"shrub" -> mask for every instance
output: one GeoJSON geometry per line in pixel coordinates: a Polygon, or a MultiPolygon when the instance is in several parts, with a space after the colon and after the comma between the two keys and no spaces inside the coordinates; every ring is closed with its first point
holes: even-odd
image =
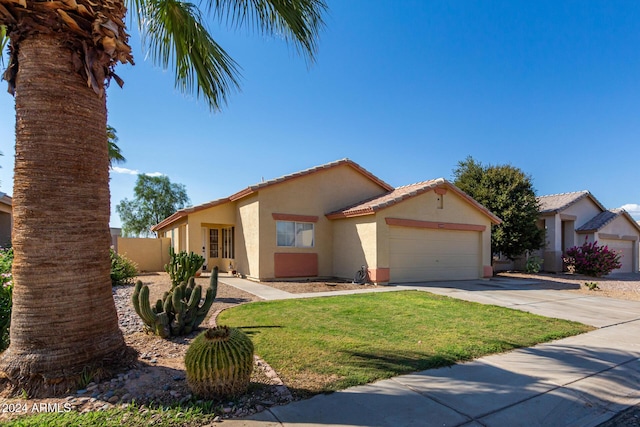
{"type": "Polygon", "coordinates": [[[13,249],[0,250],[0,351],[5,350],[9,344],[9,332],[12,304],[12,290],[13,286],[11,268],[12,270],[13,254],[13,249]]]}
{"type": "Polygon", "coordinates": [[[206,399],[213,399],[242,394],[248,387],[253,368],[254,358],[254,346],[249,337],[239,329],[225,326],[220,326],[207,330],[196,337],[187,350],[185,357],[185,362],[187,382],[194,394],[206,399]]]}
{"type": "Polygon", "coordinates": [[[527,260],[525,268],[526,273],[539,273],[541,268],[542,260],[537,256],[530,256],[527,260]]]}
{"type": "Polygon", "coordinates": [[[111,276],[112,286],[123,285],[129,285],[133,284],[133,278],[137,276],[138,272],[137,269],[137,265],[126,257],[117,253],[112,249],[110,249],[111,263],[111,276]]]}
{"type": "Polygon", "coordinates": [[[573,270],[577,273],[595,277],[601,277],[608,274],[612,271],[621,267],[620,259],[622,255],[613,251],[609,250],[607,246],[599,246],[596,241],[592,243],[586,242],[580,247],[575,246],[567,250],[566,255],[563,260],[566,264],[569,271],[573,270]]]}

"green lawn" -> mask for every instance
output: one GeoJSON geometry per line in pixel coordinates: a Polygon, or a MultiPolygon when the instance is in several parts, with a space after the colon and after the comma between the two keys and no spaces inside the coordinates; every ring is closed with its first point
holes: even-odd
{"type": "Polygon", "coordinates": [[[256,352],[274,368],[289,387],[301,394],[324,392],[367,383],[401,374],[432,368],[440,367],[490,354],[582,333],[594,329],[579,323],[547,318],[520,311],[468,302],[416,291],[406,291],[252,303],[236,307],[222,313],[218,320],[218,324],[240,327],[253,339],[256,352]]]}

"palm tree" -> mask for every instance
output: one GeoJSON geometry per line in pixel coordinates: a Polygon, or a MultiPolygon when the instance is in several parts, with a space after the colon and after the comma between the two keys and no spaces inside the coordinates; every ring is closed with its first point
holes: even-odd
{"type": "MultiPolygon", "coordinates": [[[[53,395],[74,388],[83,372],[103,378],[130,363],[134,356],[124,342],[112,296],[109,269],[109,189],[105,87],[113,79],[121,86],[123,81],[114,73],[117,63],[134,63],[124,22],[126,10],[124,0],[0,0],[0,47],[8,38],[9,60],[4,76],[15,99],[16,117],[16,153],[13,198],[14,228],[14,295],[9,348],[0,355],[0,382],[7,391],[24,391],[31,396],[53,395]]],[[[260,32],[284,38],[312,62],[326,7],[324,0],[205,0],[202,12],[193,4],[180,0],[133,0],[130,5],[153,60],[166,68],[172,64],[178,88],[205,100],[212,110],[220,109],[231,90],[238,88],[238,66],[213,39],[206,29],[204,18],[208,17],[232,27],[247,26],[260,32]]]]}

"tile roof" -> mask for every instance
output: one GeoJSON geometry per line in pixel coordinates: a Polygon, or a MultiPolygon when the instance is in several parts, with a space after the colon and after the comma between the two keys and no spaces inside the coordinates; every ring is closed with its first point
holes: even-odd
{"type": "Polygon", "coordinates": [[[321,165],[266,181],[252,185],[227,197],[202,204],[179,210],[159,223],[151,227],[151,231],[157,231],[192,213],[222,204],[231,201],[235,201],[247,196],[267,187],[271,186],[300,177],[308,175],[342,165],[347,165],[354,169],[377,184],[383,189],[387,191],[392,191],[393,187],[389,184],[383,181],[350,159],[345,158],[339,160],[321,165]]]}
{"type": "Polygon", "coordinates": [[[612,221],[622,213],[618,210],[607,210],[600,213],[581,226],[576,228],[576,232],[590,232],[597,231],[612,221]]]}
{"type": "Polygon", "coordinates": [[[604,206],[587,190],[565,193],[542,196],[537,197],[539,205],[540,213],[544,214],[547,213],[557,213],[563,211],[583,198],[588,197],[602,210],[606,210],[604,206]]]}
{"type": "Polygon", "coordinates": [[[445,180],[441,178],[437,179],[426,181],[404,186],[398,187],[383,195],[374,197],[357,203],[326,215],[330,218],[350,217],[370,214],[388,206],[390,206],[408,198],[418,195],[437,187],[439,184],[443,184],[445,180]]]}
{"type": "Polygon", "coordinates": [[[326,215],[328,219],[335,219],[374,214],[375,212],[398,203],[405,200],[435,189],[440,187],[450,189],[455,192],[468,202],[488,216],[495,224],[501,223],[501,220],[482,205],[451,183],[442,178],[436,179],[399,187],[383,195],[375,197],[337,211],[332,212],[326,215]]]}
{"type": "Polygon", "coordinates": [[[543,213],[558,212],[565,209],[585,197],[589,192],[585,190],[584,191],[565,193],[542,196],[537,197],[540,212],[543,213]]]}
{"type": "Polygon", "coordinates": [[[576,229],[576,232],[580,233],[584,233],[595,232],[601,229],[605,226],[610,223],[618,217],[623,216],[627,218],[631,224],[635,226],[640,231],[640,224],[633,219],[623,208],[619,208],[617,209],[607,210],[600,213],[583,225],[576,229]]]}

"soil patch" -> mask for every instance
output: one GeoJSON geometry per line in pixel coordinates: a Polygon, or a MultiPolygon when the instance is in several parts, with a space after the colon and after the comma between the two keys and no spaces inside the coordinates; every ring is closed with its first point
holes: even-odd
{"type": "Polygon", "coordinates": [[[328,280],[314,280],[292,281],[273,281],[261,282],[261,284],[284,291],[296,294],[303,293],[328,292],[333,291],[339,291],[376,288],[378,285],[368,284],[357,284],[347,281],[336,279],[332,279],[328,280]]]}

